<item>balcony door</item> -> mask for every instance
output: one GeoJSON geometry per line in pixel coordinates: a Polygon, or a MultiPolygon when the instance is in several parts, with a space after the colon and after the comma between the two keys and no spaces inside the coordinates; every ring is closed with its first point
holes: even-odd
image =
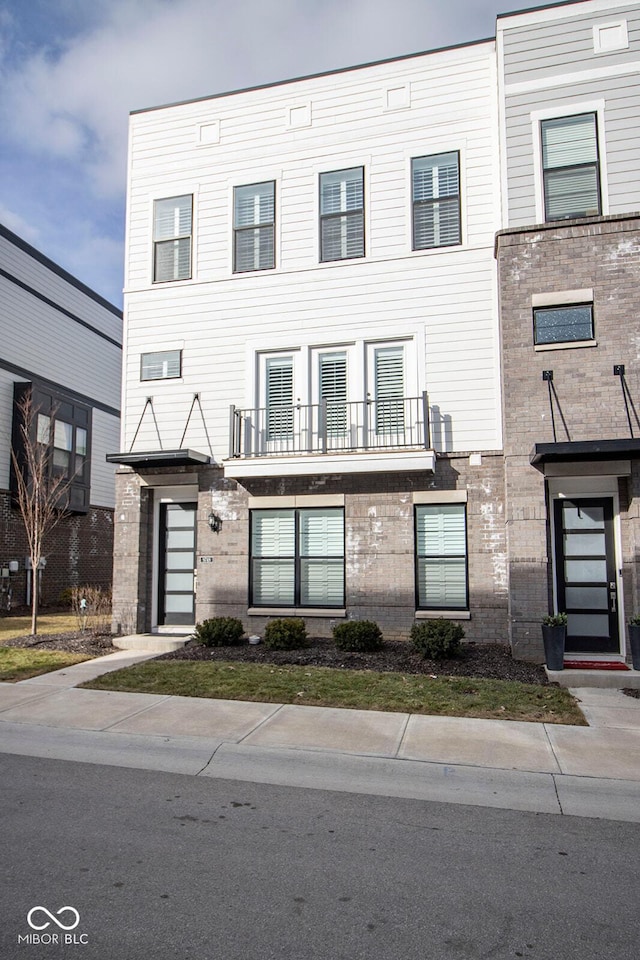
{"type": "Polygon", "coordinates": [[[572,653],[615,654],[620,653],[619,608],[617,592],[615,542],[613,526],[614,510],[613,498],[609,496],[559,499],[554,500],[555,554],[555,573],[558,610],[568,612],[566,651],[572,653]]]}

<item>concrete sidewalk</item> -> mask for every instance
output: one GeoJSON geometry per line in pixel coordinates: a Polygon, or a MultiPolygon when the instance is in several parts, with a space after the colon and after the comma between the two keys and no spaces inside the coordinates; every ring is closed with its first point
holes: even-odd
{"type": "Polygon", "coordinates": [[[94,677],[149,658],[155,654],[123,651],[15,684],[0,683],[0,752],[89,762],[239,780],[640,822],[640,701],[613,690],[587,688],[573,689],[590,727],[429,716],[76,689],[76,685],[94,677]]]}

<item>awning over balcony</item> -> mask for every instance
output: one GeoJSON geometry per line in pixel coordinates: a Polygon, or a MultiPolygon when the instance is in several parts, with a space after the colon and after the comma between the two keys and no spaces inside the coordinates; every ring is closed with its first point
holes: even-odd
{"type": "Polygon", "coordinates": [[[126,466],[151,468],[155,467],[201,465],[211,463],[210,455],[187,449],[180,449],[176,450],[162,450],[135,452],[123,452],[106,455],[107,462],[120,464],[126,466]]]}
{"type": "Polygon", "coordinates": [[[541,468],[546,464],[551,463],[591,461],[599,461],[640,458],[640,439],[629,438],[627,439],[593,440],[583,441],[568,441],[552,443],[538,443],[534,445],[530,455],[530,463],[535,466],[541,468]]]}

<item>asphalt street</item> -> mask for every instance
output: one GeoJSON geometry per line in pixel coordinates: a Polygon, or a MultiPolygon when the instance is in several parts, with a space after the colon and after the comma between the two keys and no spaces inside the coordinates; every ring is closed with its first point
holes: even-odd
{"type": "Polygon", "coordinates": [[[530,958],[534,960],[638,960],[640,824],[321,790],[303,789],[5,754],[0,756],[0,801],[2,805],[2,958],[117,960],[188,958],[208,960],[436,960],[530,958]]]}

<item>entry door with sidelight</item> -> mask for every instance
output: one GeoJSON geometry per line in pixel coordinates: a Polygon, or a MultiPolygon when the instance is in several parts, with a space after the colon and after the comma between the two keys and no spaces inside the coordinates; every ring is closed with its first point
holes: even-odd
{"type": "Polygon", "coordinates": [[[566,651],[576,653],[620,653],[615,547],[613,528],[614,507],[612,497],[560,499],[554,501],[556,580],[558,610],[568,612],[566,651]]]}
{"type": "Polygon", "coordinates": [[[190,625],[195,623],[195,585],[197,504],[188,502],[182,503],[160,503],[159,545],[160,553],[159,562],[158,625],[190,625]]]}

